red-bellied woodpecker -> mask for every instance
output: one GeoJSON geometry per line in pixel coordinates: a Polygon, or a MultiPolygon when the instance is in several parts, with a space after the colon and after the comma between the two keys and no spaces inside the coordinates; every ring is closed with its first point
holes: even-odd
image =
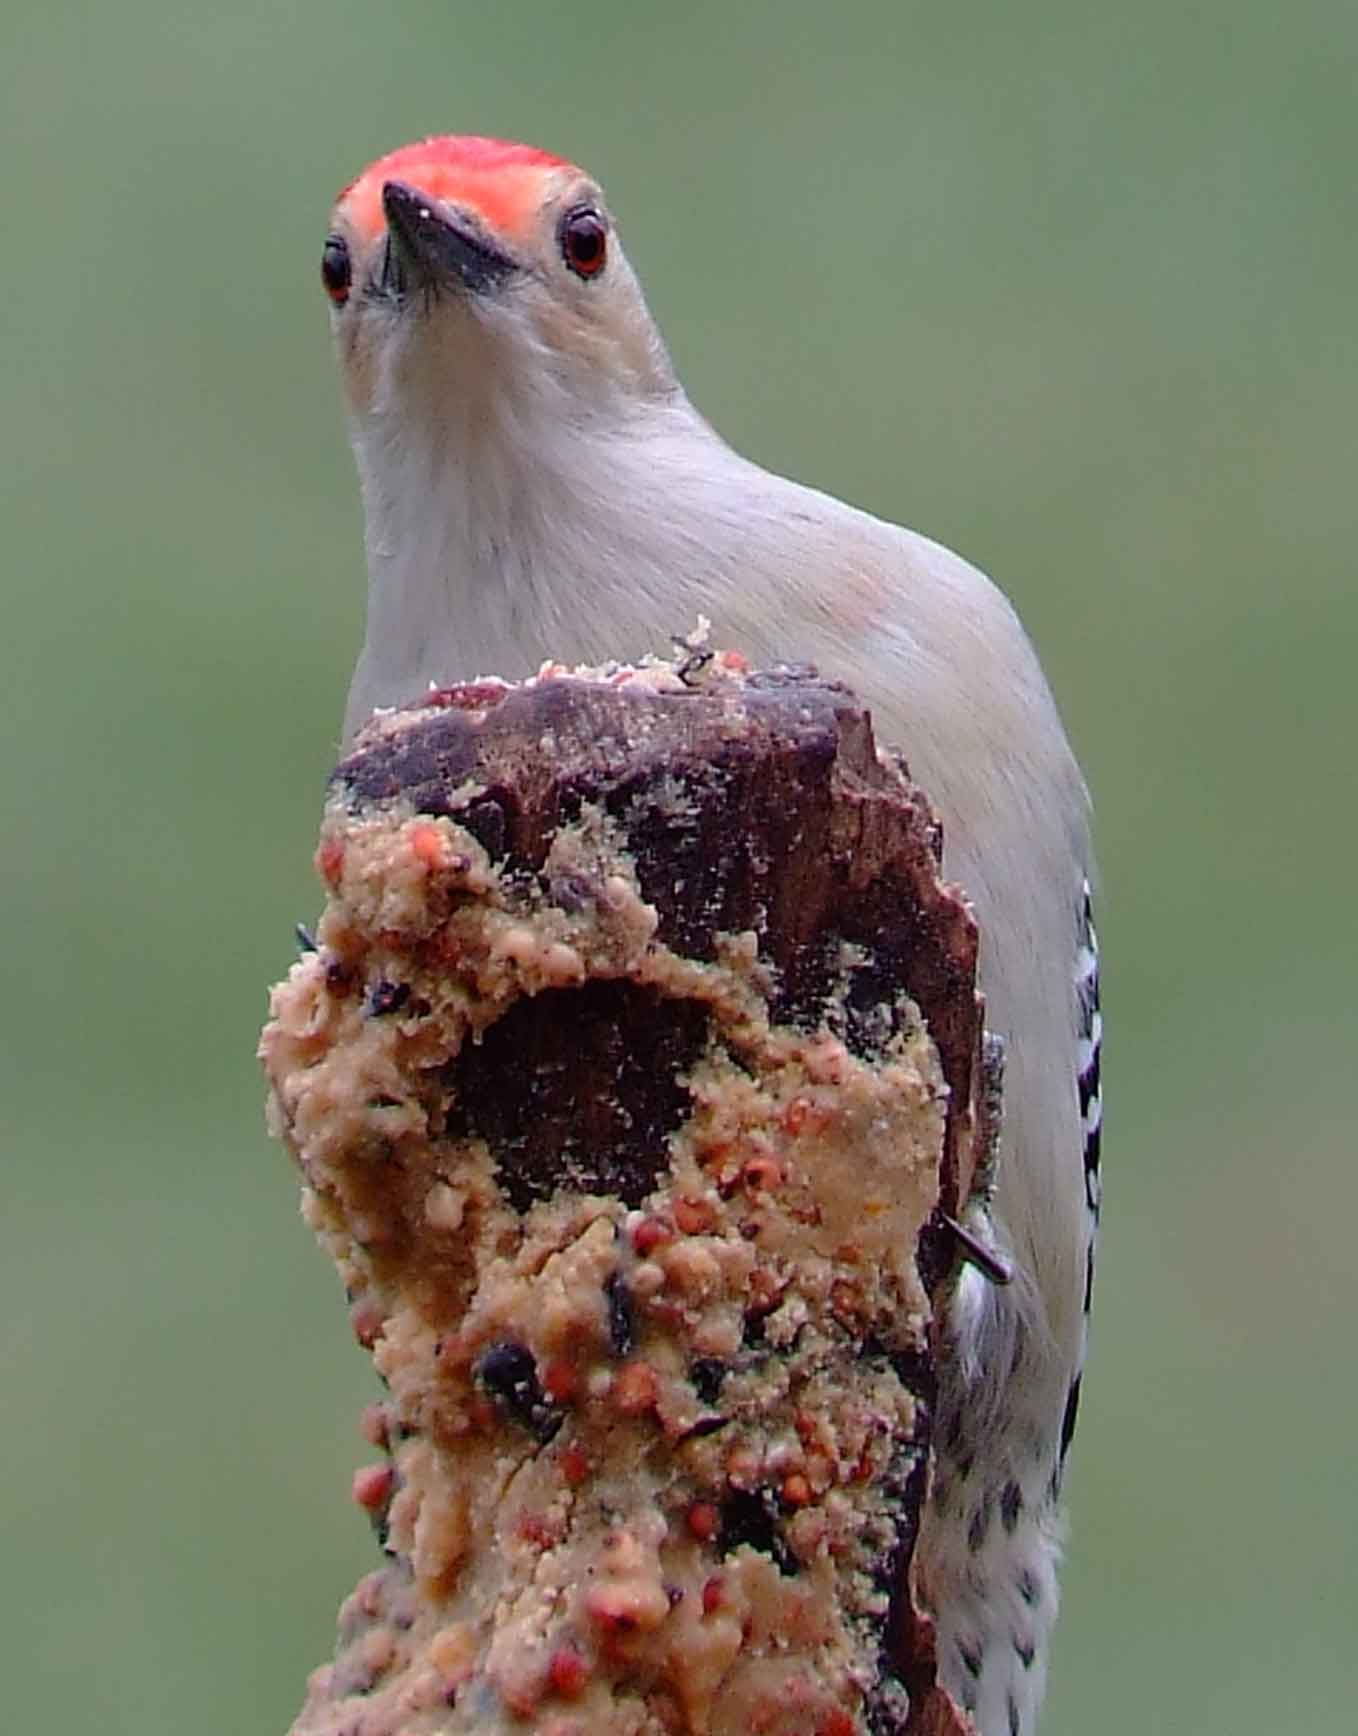
{"type": "Polygon", "coordinates": [[[850,683],[872,706],[881,740],[901,745],[944,819],[945,870],[973,899],[982,930],[981,975],[991,1026],[1006,1042],[1005,1121],[995,1197],[973,1201],[967,1226],[1012,1265],[1014,1282],[998,1287],[972,1266],[956,1290],[936,1435],[939,1456],[920,1544],[920,1582],[937,1615],[943,1680],[986,1736],[1029,1736],[1035,1728],[1057,1600],[1061,1474],[1079,1394],[1097,1203],[1099,1125],[1097,967],[1088,898],[1087,794],[1035,655],[1006,599],[986,578],[941,546],[762,469],[727,447],[681,390],[598,185],[570,163],[529,147],[470,137],[432,138],[382,157],[340,195],[322,258],[366,511],[370,581],[366,639],[348,700],[346,738],[370,713],[461,677],[528,674],[544,659],[591,662],[646,651],[701,613],[716,639],[761,663],[806,658],[850,683]]]}

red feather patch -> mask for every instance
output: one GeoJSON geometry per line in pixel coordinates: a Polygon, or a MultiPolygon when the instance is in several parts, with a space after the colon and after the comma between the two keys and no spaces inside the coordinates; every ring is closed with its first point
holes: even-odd
{"type": "Polygon", "coordinates": [[[438,200],[473,208],[493,230],[511,237],[529,227],[542,202],[544,178],[554,171],[573,168],[565,159],[528,145],[472,135],[436,135],[400,148],[378,159],[340,194],[338,207],[364,237],[370,239],[383,229],[382,188],[389,181],[400,181],[438,200]]]}

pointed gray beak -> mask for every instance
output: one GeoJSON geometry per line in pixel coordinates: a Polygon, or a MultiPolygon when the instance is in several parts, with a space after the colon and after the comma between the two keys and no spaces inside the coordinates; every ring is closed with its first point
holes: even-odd
{"type": "Polygon", "coordinates": [[[399,296],[411,289],[438,290],[457,287],[478,294],[495,289],[520,269],[516,261],[466,223],[454,220],[418,189],[398,181],[388,181],[383,188],[383,205],[388,227],[388,247],[383,269],[384,287],[399,296]]]}

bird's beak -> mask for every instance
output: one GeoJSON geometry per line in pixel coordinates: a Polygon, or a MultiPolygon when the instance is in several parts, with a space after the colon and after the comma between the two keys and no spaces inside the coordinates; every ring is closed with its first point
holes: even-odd
{"type": "Polygon", "coordinates": [[[387,181],[383,188],[382,200],[388,227],[388,244],[383,270],[384,286],[400,295],[411,288],[433,290],[459,287],[476,294],[496,288],[519,269],[517,262],[465,221],[457,221],[428,196],[400,181],[387,181]]]}

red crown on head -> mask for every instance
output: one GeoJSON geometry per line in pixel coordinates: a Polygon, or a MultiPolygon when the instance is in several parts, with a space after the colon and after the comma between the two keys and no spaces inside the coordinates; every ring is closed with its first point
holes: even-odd
{"type": "Polygon", "coordinates": [[[388,181],[402,181],[435,199],[470,207],[499,233],[514,234],[527,226],[541,204],[543,176],[572,166],[565,159],[529,145],[473,135],[436,135],[399,148],[378,159],[340,193],[338,206],[359,231],[370,238],[385,226],[381,190],[388,181]]]}

